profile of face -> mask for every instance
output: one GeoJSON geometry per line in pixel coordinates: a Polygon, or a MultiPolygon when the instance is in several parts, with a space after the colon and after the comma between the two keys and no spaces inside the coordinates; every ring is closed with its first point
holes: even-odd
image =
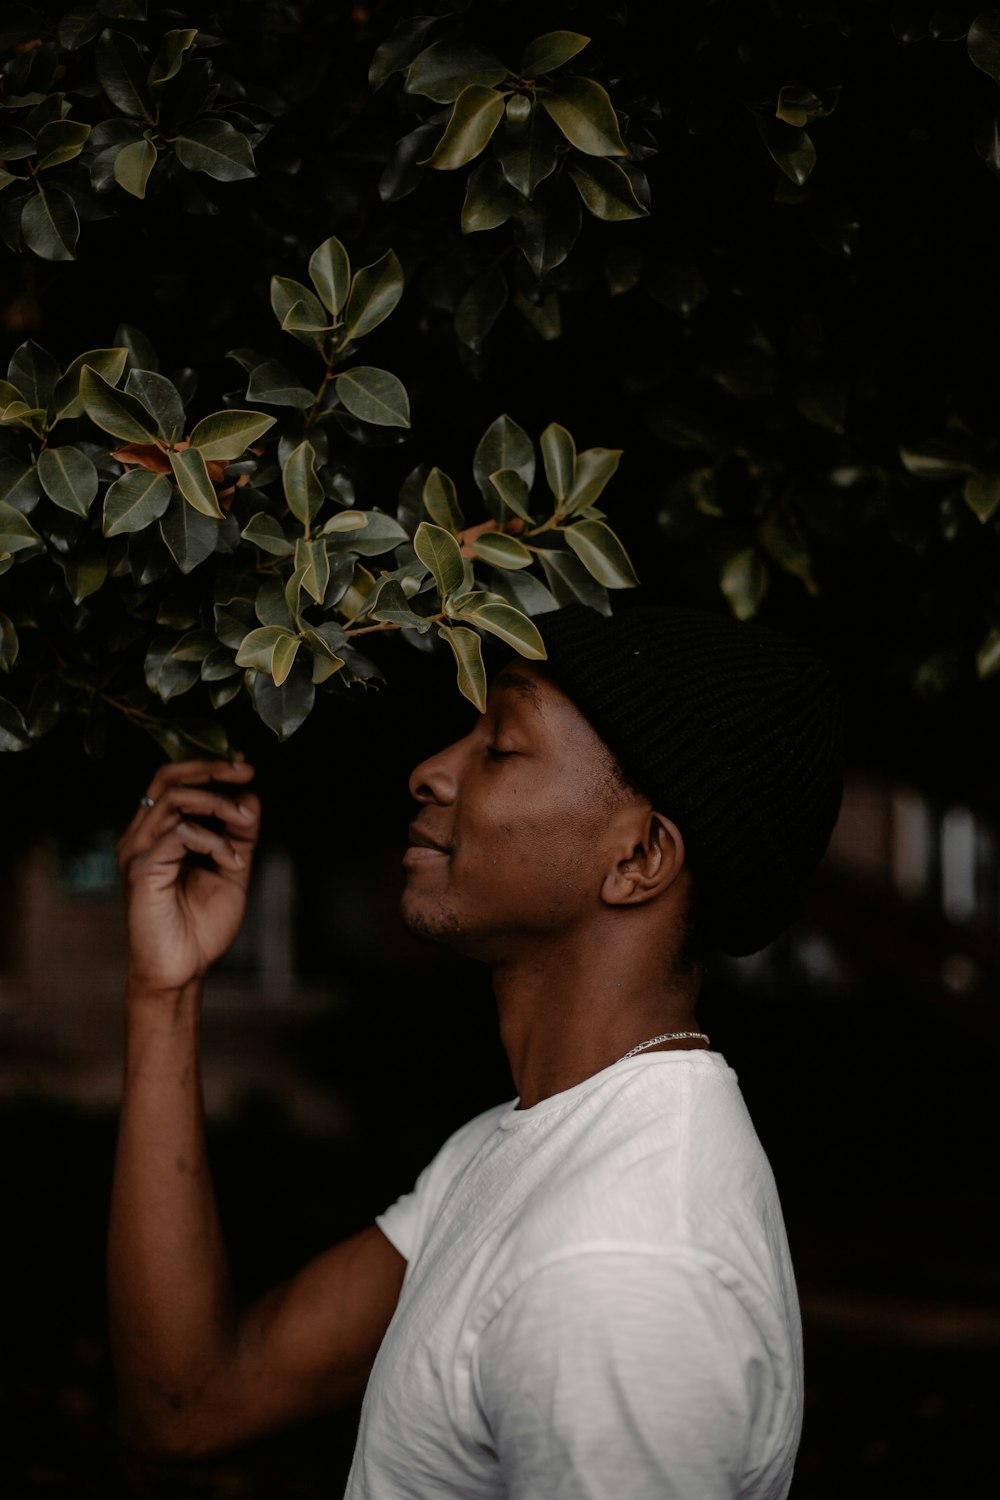
{"type": "Polygon", "coordinates": [[[648,879],[649,843],[655,843],[656,889],[683,863],[683,844],[672,825],[657,817],[646,798],[622,785],[609,749],[570,699],[536,665],[518,662],[499,673],[490,686],[486,709],[466,736],[417,765],[410,778],[410,792],[420,805],[403,862],[406,878],[401,911],[410,931],[495,964],[536,940],[563,937],[610,905],[643,902],[656,894],[648,879]]]}

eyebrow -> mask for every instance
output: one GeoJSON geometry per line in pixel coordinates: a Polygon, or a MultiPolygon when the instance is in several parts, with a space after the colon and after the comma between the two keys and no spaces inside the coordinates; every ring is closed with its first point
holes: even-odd
{"type": "Polygon", "coordinates": [[[510,688],[530,701],[535,708],[540,708],[540,696],[536,682],[531,678],[514,670],[506,669],[497,676],[494,685],[503,688],[510,688]]]}

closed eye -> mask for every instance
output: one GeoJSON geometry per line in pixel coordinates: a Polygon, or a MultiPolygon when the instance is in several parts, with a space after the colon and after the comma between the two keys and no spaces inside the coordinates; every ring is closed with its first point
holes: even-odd
{"type": "Polygon", "coordinates": [[[501,750],[495,746],[490,745],[486,747],[486,752],[489,759],[495,761],[501,761],[515,754],[517,752],[501,750]]]}

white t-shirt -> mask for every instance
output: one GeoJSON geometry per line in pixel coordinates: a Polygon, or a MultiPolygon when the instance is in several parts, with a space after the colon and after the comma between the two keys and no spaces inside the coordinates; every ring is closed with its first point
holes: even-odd
{"type": "Polygon", "coordinates": [[[614,1065],[522,1112],[511,1102],[485,1112],[453,1134],[408,1192],[375,1221],[408,1262],[402,1292],[370,1376],[345,1500],[494,1500],[723,1500],[778,1500],[788,1492],[801,1423],[802,1371],[798,1304],[775,1182],[732,1072],[719,1054],[695,1050],[648,1054],[614,1065]]]}

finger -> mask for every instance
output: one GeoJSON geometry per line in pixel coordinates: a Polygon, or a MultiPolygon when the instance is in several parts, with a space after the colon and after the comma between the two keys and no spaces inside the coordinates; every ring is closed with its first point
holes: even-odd
{"type": "Polygon", "coordinates": [[[258,837],[260,824],[260,802],[253,794],[244,791],[237,799],[224,793],[187,786],[170,787],[140,821],[134,823],[118,843],[119,866],[125,869],[131,860],[148,850],[165,834],[190,817],[212,817],[224,824],[226,837],[234,848],[240,848],[249,860],[258,837]]]}
{"type": "Polygon", "coordinates": [[[171,786],[179,784],[200,785],[213,781],[239,785],[247,784],[255,774],[254,767],[244,760],[233,762],[222,759],[167,762],[156,771],[146,794],[155,801],[171,786]]]}
{"type": "Polygon", "coordinates": [[[248,793],[234,795],[227,792],[181,785],[169,787],[155,802],[154,808],[148,810],[140,825],[141,835],[151,841],[172,821],[177,821],[170,815],[179,814],[186,816],[213,817],[225,823],[226,827],[241,838],[254,837],[259,823],[260,804],[257,798],[248,793]]]}
{"type": "Polygon", "coordinates": [[[182,820],[168,830],[149,848],[137,854],[128,862],[127,872],[131,881],[148,878],[157,886],[167,886],[175,883],[186,855],[192,853],[208,855],[222,873],[244,877],[248,872],[249,862],[247,857],[225,836],[182,820]]]}
{"type": "Polygon", "coordinates": [[[243,757],[235,762],[224,760],[192,760],[166,764],[160,767],[154,776],[143,799],[123,835],[123,841],[145,822],[154,805],[170,787],[180,784],[203,785],[208,782],[217,781],[239,786],[248,784],[255,774],[254,768],[243,757]]]}

